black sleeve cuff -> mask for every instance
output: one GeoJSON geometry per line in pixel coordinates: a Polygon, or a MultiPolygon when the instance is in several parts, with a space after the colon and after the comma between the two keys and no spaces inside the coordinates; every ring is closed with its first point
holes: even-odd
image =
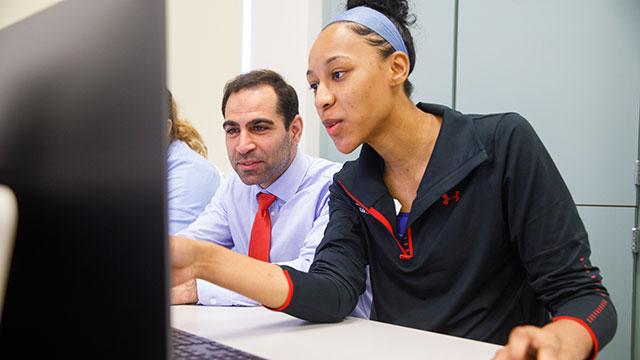
{"type": "Polygon", "coordinates": [[[615,334],[617,326],[617,314],[614,306],[609,297],[604,292],[599,295],[594,295],[586,296],[574,299],[561,306],[553,317],[553,321],[564,319],[574,320],[584,327],[589,333],[593,341],[593,359],[605,345],[609,343],[615,334]]]}
{"type": "Polygon", "coordinates": [[[299,271],[288,266],[282,266],[289,281],[290,287],[289,293],[290,297],[286,303],[277,310],[302,319],[314,322],[339,322],[352,312],[357,302],[357,298],[353,303],[353,307],[341,301],[338,290],[329,279],[323,278],[321,275],[299,271]]]}

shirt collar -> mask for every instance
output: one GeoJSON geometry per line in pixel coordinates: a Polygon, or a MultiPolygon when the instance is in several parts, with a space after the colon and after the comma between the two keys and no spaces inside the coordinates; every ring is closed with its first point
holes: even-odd
{"type": "MultiPolygon", "coordinates": [[[[473,124],[471,118],[442,105],[420,103],[416,104],[422,111],[443,117],[443,121],[426,173],[422,180],[418,190],[417,199],[434,190],[436,192],[442,190],[435,186],[444,184],[446,179],[472,158],[481,153],[481,157],[486,157],[486,153],[473,124]]],[[[384,161],[376,151],[367,144],[364,144],[359,156],[347,170],[340,173],[339,178],[354,195],[367,206],[371,206],[388,193],[383,177],[384,167],[384,161]]]]}
{"type": "Polygon", "coordinates": [[[260,192],[265,192],[273,194],[278,198],[286,202],[294,196],[302,182],[309,165],[308,159],[301,153],[300,149],[297,149],[295,157],[290,165],[280,177],[265,189],[261,188],[258,184],[252,186],[256,195],[260,192]]]}

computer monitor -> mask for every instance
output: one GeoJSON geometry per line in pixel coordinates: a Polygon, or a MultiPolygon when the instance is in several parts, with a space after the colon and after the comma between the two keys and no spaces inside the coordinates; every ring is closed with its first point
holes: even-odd
{"type": "Polygon", "coordinates": [[[9,266],[13,252],[13,245],[15,237],[15,228],[17,220],[17,205],[15,196],[11,190],[7,186],[0,185],[0,324],[1,322],[1,311],[3,307],[4,294],[5,290],[6,280],[8,276],[9,266]]]}
{"type": "Polygon", "coordinates": [[[19,211],[15,246],[0,329],[0,358],[31,358],[13,352],[44,353],[50,358],[164,359],[168,357],[169,312],[168,303],[169,268],[166,235],[166,186],[165,11],[165,1],[145,0],[117,0],[101,1],[67,0],[0,31],[0,183],[11,188],[16,195],[19,211]]]}

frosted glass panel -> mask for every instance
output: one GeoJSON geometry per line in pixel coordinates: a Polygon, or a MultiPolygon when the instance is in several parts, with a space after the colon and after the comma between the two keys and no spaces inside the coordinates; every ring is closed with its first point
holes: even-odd
{"type": "Polygon", "coordinates": [[[640,86],[640,0],[531,0],[523,1],[501,0],[461,0],[459,8],[458,107],[462,111],[479,113],[513,111],[519,112],[531,122],[545,143],[560,169],[577,203],[591,204],[635,205],[635,197],[632,170],[637,154],[640,86]]]}

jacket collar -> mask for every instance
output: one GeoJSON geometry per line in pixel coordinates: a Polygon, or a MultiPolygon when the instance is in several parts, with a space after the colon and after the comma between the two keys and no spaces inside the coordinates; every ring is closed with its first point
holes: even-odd
{"type": "MultiPolygon", "coordinates": [[[[423,111],[442,117],[443,121],[429,164],[419,186],[416,198],[413,203],[409,223],[410,224],[444,194],[465,177],[476,167],[488,158],[487,154],[474,126],[471,118],[442,105],[419,103],[416,105],[423,111]]],[[[361,202],[368,207],[374,207],[388,219],[390,223],[395,225],[395,206],[383,180],[384,162],[380,155],[368,144],[364,144],[358,159],[345,165],[344,170],[337,175],[337,179],[361,202]]]]}

